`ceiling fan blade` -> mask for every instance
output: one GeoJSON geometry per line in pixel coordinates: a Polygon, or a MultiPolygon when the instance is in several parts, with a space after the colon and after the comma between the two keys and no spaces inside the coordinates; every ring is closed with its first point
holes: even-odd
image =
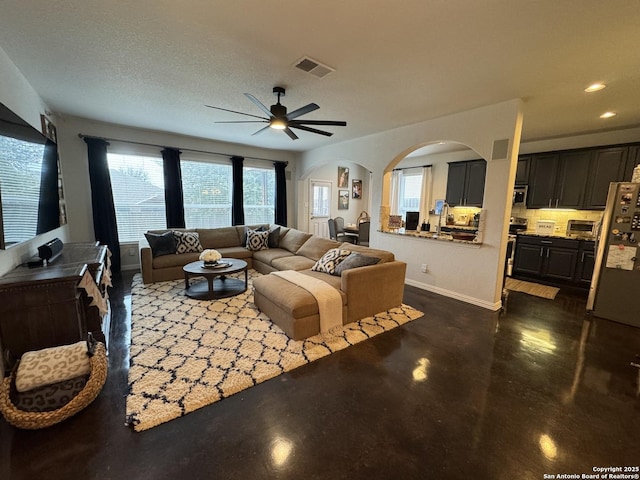
{"type": "Polygon", "coordinates": [[[296,128],[302,130],[318,134],[326,136],[331,136],[334,134],[333,133],[320,130],[308,127],[301,125],[290,125],[292,124],[288,125],[292,128],[296,128]]]}
{"type": "Polygon", "coordinates": [[[243,121],[217,121],[212,123],[215,123],[227,124],[238,123],[269,123],[268,120],[264,119],[263,120],[243,121]]]}
{"type": "Polygon", "coordinates": [[[273,115],[270,110],[269,108],[268,108],[260,102],[257,98],[252,95],[248,93],[243,94],[248,98],[265,113],[267,114],[269,118],[273,117],[273,115]]]}
{"type": "Polygon", "coordinates": [[[257,135],[261,133],[271,127],[268,125],[266,126],[252,134],[252,136],[257,135]]]}
{"type": "Polygon", "coordinates": [[[241,112],[231,110],[219,107],[217,107],[209,105],[204,105],[207,107],[220,110],[229,112],[237,114],[244,115],[252,117],[259,118],[264,120],[268,120],[263,117],[259,117],[259,116],[241,112]]]}
{"type": "Polygon", "coordinates": [[[291,120],[298,117],[311,112],[320,108],[319,107],[316,103],[311,103],[307,105],[287,114],[286,116],[288,120],[291,120]]]}
{"type": "Polygon", "coordinates": [[[295,140],[299,138],[293,131],[291,131],[289,127],[288,127],[284,129],[284,132],[293,140],[295,140]]]}
{"type": "Polygon", "coordinates": [[[313,125],[336,126],[346,126],[348,122],[344,121],[336,121],[314,120],[296,120],[289,123],[292,125],[313,125]]]}

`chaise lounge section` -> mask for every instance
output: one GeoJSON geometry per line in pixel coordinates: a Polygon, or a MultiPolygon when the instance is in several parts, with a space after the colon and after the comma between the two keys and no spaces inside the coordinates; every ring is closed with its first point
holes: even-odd
{"type": "MultiPolygon", "coordinates": [[[[342,302],[342,323],[346,324],[401,305],[403,295],[406,264],[396,260],[392,252],[321,238],[300,230],[275,225],[241,226],[207,229],[179,229],[188,232],[197,232],[203,249],[216,249],[225,257],[244,259],[250,267],[265,275],[254,279],[254,304],[292,339],[299,340],[318,334],[320,330],[320,316],[318,304],[314,295],[305,289],[285,279],[268,273],[279,271],[292,270],[324,281],[339,292],[342,302]],[[378,263],[346,269],[337,275],[311,269],[328,251],[333,249],[347,250],[365,257],[376,259],[378,263]],[[268,249],[252,251],[245,247],[246,239],[246,228],[270,230],[274,237],[268,249]]],[[[199,252],[154,256],[146,239],[140,242],[140,259],[144,283],[181,279],[185,277],[181,268],[188,263],[198,260],[199,252]]],[[[170,230],[159,230],[151,233],[162,234],[170,230]]]]}

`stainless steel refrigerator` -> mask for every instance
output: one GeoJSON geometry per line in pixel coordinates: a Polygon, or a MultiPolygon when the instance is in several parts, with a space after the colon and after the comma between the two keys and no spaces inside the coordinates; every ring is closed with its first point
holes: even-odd
{"type": "Polygon", "coordinates": [[[634,326],[640,328],[640,183],[621,182],[611,183],[596,245],[596,253],[595,266],[589,293],[587,308],[595,316],[634,326]]]}

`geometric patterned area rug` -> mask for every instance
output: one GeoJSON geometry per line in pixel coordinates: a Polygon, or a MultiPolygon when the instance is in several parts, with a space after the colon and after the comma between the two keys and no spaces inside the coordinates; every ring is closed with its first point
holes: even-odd
{"type": "Polygon", "coordinates": [[[421,317],[423,313],[406,305],[345,325],[341,331],[318,335],[301,341],[293,341],[253,305],[252,279],[261,274],[249,269],[249,287],[246,292],[233,297],[209,301],[191,299],[184,294],[184,281],[180,280],[143,285],[140,273],[134,276],[131,293],[132,299],[129,393],[126,400],[126,424],[132,426],[135,431],[142,431],[182,416],[298,367],[421,317]]]}
{"type": "Polygon", "coordinates": [[[514,279],[510,277],[506,277],[505,286],[507,290],[523,292],[531,295],[554,300],[560,289],[555,287],[514,279]]]}

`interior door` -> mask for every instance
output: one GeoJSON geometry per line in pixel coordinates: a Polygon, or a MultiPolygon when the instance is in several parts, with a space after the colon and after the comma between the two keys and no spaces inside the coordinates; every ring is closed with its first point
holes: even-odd
{"type": "Polygon", "coordinates": [[[309,203],[310,207],[309,232],[317,236],[324,238],[329,238],[328,218],[329,220],[331,212],[332,184],[330,181],[315,180],[310,180],[309,195],[310,193],[309,203]]]}

